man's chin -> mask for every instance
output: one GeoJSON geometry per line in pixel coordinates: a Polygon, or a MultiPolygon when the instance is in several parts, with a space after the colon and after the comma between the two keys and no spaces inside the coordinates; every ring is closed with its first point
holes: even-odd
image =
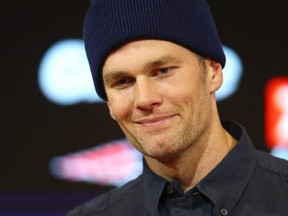
{"type": "Polygon", "coordinates": [[[175,160],[177,160],[181,154],[178,152],[173,151],[169,151],[165,150],[167,151],[160,151],[162,152],[156,151],[150,151],[142,152],[144,156],[144,157],[148,157],[152,159],[156,160],[162,163],[170,163],[175,160]]]}

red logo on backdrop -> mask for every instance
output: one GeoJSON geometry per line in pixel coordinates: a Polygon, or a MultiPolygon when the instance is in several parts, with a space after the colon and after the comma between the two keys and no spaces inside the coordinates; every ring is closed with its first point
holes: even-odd
{"type": "Polygon", "coordinates": [[[51,160],[50,165],[51,172],[55,177],[73,181],[81,181],[100,184],[101,185],[111,185],[120,186],[140,175],[142,171],[142,154],[138,151],[125,139],[119,139],[104,143],[93,148],[85,150],[59,157],[56,157],[51,160]]]}
{"type": "Polygon", "coordinates": [[[265,136],[267,145],[270,149],[277,148],[288,148],[288,77],[277,77],[270,80],[266,86],[265,95],[265,136]]]}

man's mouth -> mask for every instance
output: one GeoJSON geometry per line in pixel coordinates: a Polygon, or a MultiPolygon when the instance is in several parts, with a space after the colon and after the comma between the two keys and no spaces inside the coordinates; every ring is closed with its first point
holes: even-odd
{"type": "Polygon", "coordinates": [[[177,115],[174,114],[172,115],[157,116],[153,117],[145,118],[135,121],[135,123],[141,125],[146,126],[150,126],[163,124],[170,121],[171,120],[177,115]]]}

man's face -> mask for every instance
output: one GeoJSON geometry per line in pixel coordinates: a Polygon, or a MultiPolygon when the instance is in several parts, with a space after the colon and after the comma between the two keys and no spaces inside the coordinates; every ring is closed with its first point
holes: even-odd
{"type": "Polygon", "coordinates": [[[208,129],[212,119],[212,103],[215,99],[214,92],[220,87],[221,83],[216,85],[213,79],[213,72],[214,68],[209,65],[214,64],[220,67],[218,63],[206,60],[201,63],[195,54],[183,47],[166,41],[152,40],[142,40],[129,43],[108,56],[104,64],[103,71],[104,84],[108,99],[108,105],[112,118],[116,120],[131,143],[140,151],[147,156],[158,159],[167,159],[176,157],[199,141],[205,139],[209,130],[208,129]]]}

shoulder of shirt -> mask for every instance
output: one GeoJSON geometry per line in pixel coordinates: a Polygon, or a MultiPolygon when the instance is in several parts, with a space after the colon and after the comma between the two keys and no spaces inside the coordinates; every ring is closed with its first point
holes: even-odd
{"type": "Polygon", "coordinates": [[[270,173],[274,173],[284,177],[286,177],[286,181],[288,181],[288,161],[283,159],[278,158],[273,156],[269,153],[257,150],[256,149],[257,159],[258,163],[257,164],[258,168],[263,169],[270,173]]]}
{"type": "Polygon", "coordinates": [[[122,202],[125,195],[129,195],[129,191],[134,190],[142,181],[142,175],[139,176],[139,177],[134,180],[131,181],[121,187],[114,189],[111,190],[105,193],[100,195],[89,201],[75,208],[71,211],[66,214],[66,216],[88,216],[95,215],[96,212],[98,216],[102,215],[106,215],[105,213],[108,208],[109,210],[109,206],[113,205],[121,200],[122,202]]]}

